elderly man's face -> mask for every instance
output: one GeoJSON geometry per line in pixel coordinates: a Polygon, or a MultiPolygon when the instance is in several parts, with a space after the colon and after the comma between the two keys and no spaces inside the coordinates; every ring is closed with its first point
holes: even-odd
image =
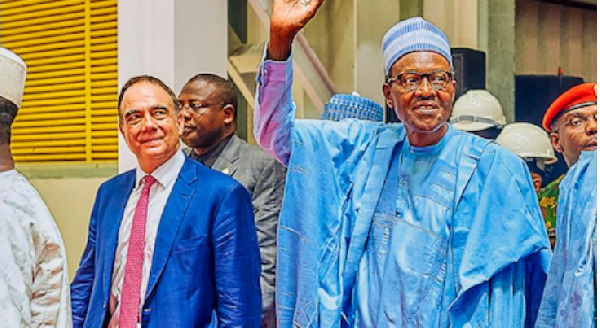
{"type": "Polygon", "coordinates": [[[173,101],[169,94],[158,85],[147,82],[141,82],[131,86],[124,94],[120,110],[121,120],[120,129],[128,146],[136,156],[141,168],[147,173],[151,173],[175,154],[179,147],[179,133],[173,101]]]}
{"type": "MultiPolygon", "coordinates": [[[[448,119],[451,113],[455,90],[455,83],[452,78],[443,88],[439,88],[440,84],[427,78],[422,78],[421,82],[415,90],[409,90],[398,80],[384,84],[383,90],[388,106],[393,107],[398,117],[405,125],[411,145],[422,147],[437,143],[446,133],[447,128],[445,123],[448,119]],[[436,88],[433,83],[437,83],[436,88]]],[[[393,65],[390,71],[390,77],[396,77],[403,73],[409,73],[427,74],[435,72],[451,72],[450,63],[442,55],[432,52],[414,52],[403,56],[393,65]]]]}
{"type": "Polygon", "coordinates": [[[554,147],[558,152],[562,153],[568,166],[574,165],[582,150],[593,150],[597,148],[597,123],[596,118],[597,104],[588,106],[573,110],[563,114],[552,124],[551,140],[554,147]]]}

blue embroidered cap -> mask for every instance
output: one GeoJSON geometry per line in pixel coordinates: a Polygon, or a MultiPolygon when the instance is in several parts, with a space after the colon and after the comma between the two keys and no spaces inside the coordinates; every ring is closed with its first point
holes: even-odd
{"type": "Polygon", "coordinates": [[[376,102],[370,99],[361,96],[357,93],[353,93],[352,95],[344,94],[334,94],[331,98],[324,106],[324,111],[321,118],[334,121],[339,121],[346,118],[354,118],[362,120],[368,120],[372,121],[383,122],[383,107],[376,102]]]}
{"type": "Polygon", "coordinates": [[[389,29],[384,36],[382,46],[385,64],[385,74],[388,74],[391,67],[399,58],[408,53],[418,51],[430,51],[438,53],[446,58],[450,64],[451,68],[453,67],[449,40],[441,30],[430,22],[420,17],[414,17],[401,21],[389,29]]]}

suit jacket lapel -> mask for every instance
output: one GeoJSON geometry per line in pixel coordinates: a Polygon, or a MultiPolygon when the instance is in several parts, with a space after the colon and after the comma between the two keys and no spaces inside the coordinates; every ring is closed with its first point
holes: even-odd
{"type": "Polygon", "coordinates": [[[120,180],[114,190],[110,190],[111,194],[109,195],[110,201],[106,202],[109,206],[105,208],[105,214],[103,218],[101,230],[105,245],[103,250],[104,254],[103,259],[103,282],[105,298],[106,300],[110,294],[110,290],[115,257],[118,241],[119,230],[122,220],[125,208],[130,195],[135,185],[135,169],[126,173],[124,178],[120,180]]]}
{"type": "Polygon", "coordinates": [[[197,173],[192,160],[186,157],[185,162],[177,179],[163,211],[155,242],[153,261],[149,278],[145,299],[150,295],[163,271],[173,246],[174,241],[178,233],[182,221],[185,216],[187,209],[195,191],[193,185],[197,178],[197,173]]]}
{"type": "Polygon", "coordinates": [[[239,154],[241,142],[238,137],[234,135],[222,151],[221,155],[219,157],[213,166],[212,169],[219,171],[232,177],[238,168],[235,164],[239,158],[239,154]]]}

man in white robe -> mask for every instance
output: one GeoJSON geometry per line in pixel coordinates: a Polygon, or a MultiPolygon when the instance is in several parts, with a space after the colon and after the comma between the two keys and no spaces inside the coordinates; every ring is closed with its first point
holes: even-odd
{"type": "Polygon", "coordinates": [[[50,212],[38,193],[25,177],[16,171],[10,147],[10,129],[21,103],[26,76],[26,66],[22,59],[12,52],[4,48],[0,48],[0,274],[0,327],[72,327],[71,316],[68,277],[65,249],[59,230],[50,212]]]}

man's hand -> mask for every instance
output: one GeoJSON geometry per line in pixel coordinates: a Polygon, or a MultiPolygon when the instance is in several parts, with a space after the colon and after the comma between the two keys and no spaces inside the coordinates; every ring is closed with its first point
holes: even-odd
{"type": "Polygon", "coordinates": [[[295,36],[312,18],[324,0],[273,0],[273,10],[270,23],[270,37],[268,49],[268,58],[275,60],[282,61],[287,59],[291,52],[292,43],[295,36]]]}

